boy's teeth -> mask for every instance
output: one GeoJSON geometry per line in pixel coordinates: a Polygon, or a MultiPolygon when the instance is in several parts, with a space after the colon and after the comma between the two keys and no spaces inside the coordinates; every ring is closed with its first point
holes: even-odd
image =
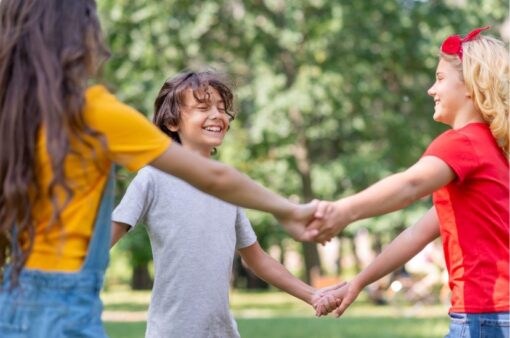
{"type": "Polygon", "coordinates": [[[218,132],[222,129],[218,127],[206,127],[205,129],[209,131],[218,132]]]}

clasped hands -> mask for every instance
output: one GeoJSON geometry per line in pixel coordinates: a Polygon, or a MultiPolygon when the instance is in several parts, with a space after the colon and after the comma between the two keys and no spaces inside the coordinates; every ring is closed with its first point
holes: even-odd
{"type": "MultiPolygon", "coordinates": [[[[295,205],[293,210],[283,216],[282,215],[276,216],[286,231],[295,239],[299,241],[314,241],[323,245],[328,242],[349,224],[356,220],[351,210],[349,200],[350,199],[346,198],[333,202],[315,200],[307,204],[295,205]]],[[[333,311],[336,317],[342,315],[345,310],[356,298],[361,290],[352,283],[344,283],[320,289],[314,294],[311,300],[311,304],[314,308],[316,312],[316,316],[323,316],[333,311]]]]}
{"type": "Polygon", "coordinates": [[[309,242],[314,241],[323,245],[329,241],[341,231],[349,224],[355,220],[349,207],[349,201],[347,198],[332,202],[315,200],[307,204],[296,204],[291,212],[283,216],[276,216],[286,230],[295,240],[309,242]]]}
{"type": "Polygon", "coordinates": [[[312,301],[312,305],[316,312],[316,317],[324,316],[332,312],[336,318],[340,317],[349,306],[358,296],[361,290],[353,281],[349,282],[343,282],[336,285],[324,288],[318,290],[312,301]]]}

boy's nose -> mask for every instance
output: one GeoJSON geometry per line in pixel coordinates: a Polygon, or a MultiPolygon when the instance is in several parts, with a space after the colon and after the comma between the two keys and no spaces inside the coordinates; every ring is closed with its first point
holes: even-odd
{"type": "Polygon", "coordinates": [[[435,95],[435,91],[434,89],[435,85],[433,85],[427,90],[427,94],[430,96],[434,96],[435,95]]]}
{"type": "Polygon", "coordinates": [[[220,113],[218,109],[214,106],[212,107],[211,107],[209,115],[212,118],[217,118],[219,113],[220,113]]]}

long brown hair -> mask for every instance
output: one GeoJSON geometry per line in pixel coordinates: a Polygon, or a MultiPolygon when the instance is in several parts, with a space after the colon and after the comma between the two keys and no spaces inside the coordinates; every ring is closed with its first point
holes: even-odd
{"type": "Polygon", "coordinates": [[[83,115],[85,89],[89,76],[94,74],[100,64],[109,55],[103,41],[94,0],[0,0],[0,268],[9,262],[13,269],[12,277],[14,284],[32,249],[35,232],[32,215],[32,209],[42,189],[47,189],[44,194],[51,198],[53,209],[51,225],[60,219],[60,214],[72,197],[72,192],[65,179],[64,162],[71,151],[70,142],[71,138],[90,146],[87,137],[100,137],[99,133],[86,126],[83,115]],[[36,168],[36,143],[43,129],[53,175],[48,187],[37,187],[38,178],[36,168]],[[58,203],[56,190],[65,192],[65,203],[58,203]]]}

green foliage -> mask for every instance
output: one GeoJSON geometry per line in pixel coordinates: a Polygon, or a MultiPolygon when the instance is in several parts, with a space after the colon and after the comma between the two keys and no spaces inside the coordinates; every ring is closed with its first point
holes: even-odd
{"type": "MultiPolygon", "coordinates": [[[[425,92],[433,82],[439,44],[447,36],[454,33],[464,34],[474,27],[488,24],[494,26],[493,35],[508,13],[508,5],[499,0],[453,1],[386,0],[375,5],[368,1],[327,1],[323,0],[277,1],[208,0],[202,1],[163,0],[159,1],[134,0],[98,0],[106,35],[113,55],[104,70],[104,78],[122,99],[150,116],[154,98],[164,80],[182,69],[208,65],[231,74],[236,82],[238,116],[225,143],[220,149],[219,159],[234,165],[265,185],[282,194],[306,200],[312,197],[335,199],[360,190],[388,174],[405,169],[418,159],[432,138],[446,128],[432,121],[433,103],[425,92]]],[[[413,209],[361,223],[375,231],[409,225],[418,210],[423,210],[430,202],[424,202],[413,209]]],[[[255,216],[252,220],[264,245],[274,242],[283,234],[274,231],[274,220],[266,216],[255,216]]]]}

